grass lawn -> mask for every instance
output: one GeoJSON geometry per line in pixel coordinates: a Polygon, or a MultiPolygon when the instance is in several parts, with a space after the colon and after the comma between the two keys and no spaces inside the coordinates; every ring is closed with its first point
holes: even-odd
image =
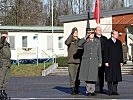
{"type": "MultiPolygon", "coordinates": [[[[10,73],[11,77],[18,76],[41,76],[42,71],[44,68],[44,64],[43,63],[39,63],[38,66],[35,64],[21,64],[18,66],[13,64],[11,67],[10,73]]],[[[46,63],[45,66],[46,66],[45,69],[49,67],[52,63],[46,63]]]]}

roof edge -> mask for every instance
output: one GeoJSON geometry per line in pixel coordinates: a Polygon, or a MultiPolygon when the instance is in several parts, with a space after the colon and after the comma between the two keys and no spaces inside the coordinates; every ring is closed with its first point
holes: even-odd
{"type": "MultiPolygon", "coordinates": [[[[52,26],[0,26],[0,30],[32,30],[35,31],[33,30],[39,31],[37,30],[41,31],[52,30],[52,26]]],[[[53,30],[63,30],[63,26],[53,26],[53,30]]]]}
{"type": "MultiPolygon", "coordinates": [[[[126,7],[118,9],[112,10],[102,10],[101,13],[101,17],[111,17],[117,15],[128,14],[130,14],[128,13],[133,14],[133,6],[129,6],[131,7],[126,7]]],[[[80,14],[72,15],[68,15],[60,16],[59,18],[60,22],[64,23],[71,22],[79,21],[83,20],[87,20],[87,13],[85,14],[80,14]]],[[[90,19],[94,19],[93,14],[93,12],[91,12],[90,15],[90,19]]]]}

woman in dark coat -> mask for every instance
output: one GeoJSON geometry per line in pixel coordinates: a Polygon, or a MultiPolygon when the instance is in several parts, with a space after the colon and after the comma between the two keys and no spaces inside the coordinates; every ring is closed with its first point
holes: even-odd
{"type": "Polygon", "coordinates": [[[86,86],[86,91],[87,89],[86,93],[88,94],[95,95],[95,84],[97,80],[98,76],[97,78],[98,74],[98,68],[102,63],[101,49],[101,45],[100,40],[95,38],[94,36],[94,32],[89,32],[89,35],[87,39],[86,38],[82,38],[80,41],[79,39],[78,46],[82,46],[84,50],[81,63],[79,75],[79,79],[82,81],[86,81],[87,85],[86,86]]]}
{"type": "Polygon", "coordinates": [[[105,81],[106,81],[108,85],[109,95],[118,95],[117,88],[118,82],[122,81],[121,68],[121,67],[123,64],[123,56],[122,49],[122,45],[121,41],[117,39],[119,35],[118,32],[118,31],[113,30],[111,33],[111,38],[106,42],[105,49],[105,55],[104,59],[105,65],[106,66],[105,69],[105,81]]]}

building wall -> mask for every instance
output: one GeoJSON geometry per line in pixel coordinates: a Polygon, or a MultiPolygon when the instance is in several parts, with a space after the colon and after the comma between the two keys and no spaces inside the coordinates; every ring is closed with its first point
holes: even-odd
{"type": "Polygon", "coordinates": [[[119,15],[113,16],[112,22],[113,20],[113,25],[112,26],[113,30],[117,30],[121,33],[123,34],[120,36],[119,37],[119,41],[120,39],[122,43],[126,42],[128,46],[129,49],[128,50],[129,55],[131,56],[131,48],[130,43],[132,43],[132,40],[130,39],[129,38],[130,33],[127,33],[126,30],[127,27],[132,26],[133,20],[133,14],[122,14],[124,15],[119,15]]]}
{"type": "Polygon", "coordinates": [[[63,37],[63,33],[56,33],[50,34],[52,33],[47,33],[31,32],[9,32],[9,39],[10,41],[10,36],[15,36],[15,49],[11,49],[11,53],[12,53],[11,59],[16,60],[18,59],[16,58],[23,59],[34,59],[32,58],[36,59],[38,54],[38,58],[48,58],[53,56],[53,54],[57,56],[63,55],[64,54],[64,50],[59,48],[59,43],[57,42],[59,42],[58,38],[61,37],[63,37]],[[33,49],[28,51],[22,50],[22,36],[27,36],[27,48],[33,48],[33,49]],[[38,39],[35,39],[32,37],[37,36],[38,36],[38,39]],[[50,37],[53,37],[53,41],[52,38],[50,38],[48,41],[48,36],[50,37]],[[51,47],[51,49],[48,49],[48,47],[51,47]],[[53,51],[52,49],[53,46],[53,51]]]}
{"type": "MultiPolygon", "coordinates": [[[[78,32],[79,38],[83,38],[85,36],[87,21],[86,20],[84,21],[80,21],[74,22],[64,23],[64,43],[65,41],[70,34],[73,27],[77,27],[78,28],[78,32]]],[[[109,38],[110,37],[110,33],[112,29],[112,17],[109,17],[105,18],[101,18],[101,22],[100,26],[102,27],[103,33],[102,34],[109,38]]],[[[95,20],[90,20],[90,26],[91,28],[95,28],[97,25],[95,20]]],[[[68,46],[64,45],[64,56],[67,56],[67,47],[68,46]]]]}

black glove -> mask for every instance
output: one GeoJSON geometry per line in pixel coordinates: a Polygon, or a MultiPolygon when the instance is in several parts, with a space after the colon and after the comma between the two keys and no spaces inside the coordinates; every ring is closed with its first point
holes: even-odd
{"type": "Polygon", "coordinates": [[[84,37],[85,41],[89,36],[89,34],[88,34],[84,37]]]}
{"type": "Polygon", "coordinates": [[[8,47],[10,48],[10,44],[7,42],[8,47]]]}
{"type": "Polygon", "coordinates": [[[4,36],[2,36],[0,42],[2,43],[0,44],[4,44],[6,37],[4,36]]]}

